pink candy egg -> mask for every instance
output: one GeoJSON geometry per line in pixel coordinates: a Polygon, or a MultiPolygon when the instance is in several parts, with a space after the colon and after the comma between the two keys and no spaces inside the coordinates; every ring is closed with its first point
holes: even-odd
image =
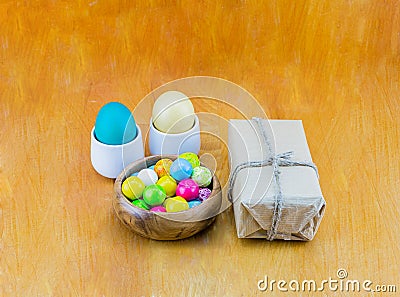
{"type": "Polygon", "coordinates": [[[180,181],[176,189],[176,195],[179,196],[183,197],[184,199],[188,201],[193,200],[197,198],[199,193],[199,187],[197,183],[191,179],[185,179],[181,181],[180,181]]]}
{"type": "Polygon", "coordinates": [[[166,212],[166,211],[165,207],[161,206],[156,206],[152,208],[151,207],[150,211],[157,212],[166,212]]]}

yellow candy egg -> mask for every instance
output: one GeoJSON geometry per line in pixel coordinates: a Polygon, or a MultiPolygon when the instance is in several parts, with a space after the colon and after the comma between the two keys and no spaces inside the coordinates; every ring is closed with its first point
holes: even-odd
{"type": "Polygon", "coordinates": [[[145,188],[145,185],[141,179],[136,176],[129,176],[122,184],[122,192],[127,198],[131,199],[131,200],[140,198],[145,188]]]}
{"type": "Polygon", "coordinates": [[[165,190],[168,197],[170,197],[174,196],[176,192],[177,184],[175,180],[172,177],[168,176],[163,176],[157,181],[157,185],[160,185],[165,190]]]}
{"type": "Polygon", "coordinates": [[[183,198],[179,196],[175,196],[177,197],[168,198],[165,202],[165,207],[168,213],[169,212],[178,212],[183,211],[189,209],[189,205],[187,201],[183,198]]]}

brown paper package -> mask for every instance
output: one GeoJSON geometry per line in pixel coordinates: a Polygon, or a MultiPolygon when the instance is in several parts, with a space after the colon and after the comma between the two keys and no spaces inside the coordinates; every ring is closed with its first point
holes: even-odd
{"type": "MultiPolygon", "coordinates": [[[[318,177],[313,168],[302,166],[281,167],[280,167],[280,180],[283,197],[282,213],[275,239],[308,241],[313,239],[317,231],[325,210],[326,203],[321,192],[318,177]]],[[[276,185],[273,181],[273,170],[271,166],[248,168],[239,171],[232,190],[233,206],[238,238],[266,238],[271,227],[273,217],[275,202],[276,185]]],[[[269,157],[270,153],[264,141],[260,130],[253,120],[230,120],[228,131],[228,145],[230,153],[230,168],[232,172],[236,166],[244,162],[259,161],[269,157]]],[[[293,160],[298,161],[312,162],[302,122],[298,120],[263,120],[263,125],[269,140],[272,145],[273,153],[277,154],[293,150],[293,160]]]]}

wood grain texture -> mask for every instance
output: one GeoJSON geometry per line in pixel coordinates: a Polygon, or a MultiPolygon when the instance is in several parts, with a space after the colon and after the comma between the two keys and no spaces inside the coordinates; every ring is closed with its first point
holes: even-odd
{"type": "MultiPolygon", "coordinates": [[[[21,1],[0,2],[0,295],[9,296],[280,296],[279,292],[258,292],[257,281],[266,275],[276,279],[323,279],[335,276],[338,268],[346,268],[351,279],[370,279],[375,283],[400,285],[399,161],[400,157],[400,9],[398,1],[253,1],[118,1],[21,1]],[[222,214],[210,228],[188,239],[174,242],[157,242],[135,235],[121,224],[112,211],[113,181],[97,175],[90,165],[90,133],[99,107],[112,100],[119,100],[132,109],[149,92],[163,83],[190,75],[209,75],[223,78],[243,86],[257,98],[271,119],[302,119],[314,161],[319,167],[321,185],[327,204],[326,213],[316,237],[310,243],[237,240],[231,208],[222,214]]],[[[223,186],[228,176],[227,147],[210,136],[205,136],[201,153],[212,153],[218,161],[217,173],[223,186]]],[[[320,294],[305,292],[302,296],[337,296],[362,295],[328,291],[320,294]]],[[[213,111],[213,105],[199,102],[194,108],[213,111]]],[[[217,110],[229,118],[233,114],[229,109],[217,110]]]]}

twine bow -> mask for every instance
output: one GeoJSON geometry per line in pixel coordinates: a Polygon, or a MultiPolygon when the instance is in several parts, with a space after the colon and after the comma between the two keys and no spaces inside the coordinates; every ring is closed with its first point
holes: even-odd
{"type": "Polygon", "coordinates": [[[237,165],[231,174],[229,179],[228,198],[231,203],[233,203],[232,196],[233,187],[238,173],[243,169],[248,168],[257,167],[272,166],[273,170],[273,178],[275,187],[274,204],[274,209],[271,227],[269,231],[267,231],[267,239],[271,241],[275,239],[280,221],[281,221],[283,200],[282,189],[280,181],[280,166],[286,167],[297,166],[305,166],[313,168],[318,176],[318,171],[315,163],[309,162],[293,161],[292,159],[294,152],[290,151],[278,154],[273,154],[272,146],[262,122],[262,119],[256,117],[252,119],[257,123],[258,127],[261,132],[265,145],[269,152],[269,157],[260,161],[256,161],[244,162],[237,165]]]}

